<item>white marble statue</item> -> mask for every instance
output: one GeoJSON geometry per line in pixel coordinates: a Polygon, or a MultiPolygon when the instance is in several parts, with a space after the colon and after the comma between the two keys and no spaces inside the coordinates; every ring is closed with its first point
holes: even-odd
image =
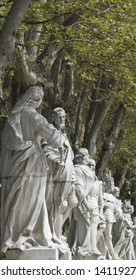
{"type": "Polygon", "coordinates": [[[36,110],[41,104],[43,96],[43,89],[37,85],[29,88],[18,103],[14,107],[8,119],[3,131],[2,140],[2,151],[1,155],[2,159],[2,186],[1,190],[2,200],[1,204],[2,212],[1,217],[2,239],[1,250],[4,254],[9,249],[17,249],[24,250],[33,246],[40,246],[53,247],[52,236],[48,220],[47,208],[45,201],[45,195],[47,175],[47,164],[45,156],[41,148],[41,138],[45,139],[49,145],[55,148],[63,146],[64,136],[40,114],[36,110]]]}
{"type": "Polygon", "coordinates": [[[0,242],[1,240],[1,182],[0,184],[0,242]]]}
{"type": "Polygon", "coordinates": [[[62,132],[63,136],[65,139],[65,147],[62,149],[54,149],[45,143],[43,143],[43,148],[49,167],[48,185],[47,187],[46,198],[49,216],[49,220],[53,236],[53,240],[62,246],[63,249],[67,249],[67,245],[62,234],[62,229],[65,221],[71,212],[71,211],[78,203],[75,192],[75,173],[73,163],[73,159],[74,155],[67,136],[65,132],[65,126],[66,114],[63,108],[58,107],[53,110],[53,123],[57,130],[62,132]]]}
{"type": "Polygon", "coordinates": [[[124,238],[124,242],[121,249],[121,253],[120,253],[124,260],[125,259],[129,260],[133,260],[135,259],[134,246],[132,241],[134,236],[134,230],[136,227],[132,220],[131,216],[134,211],[134,208],[132,204],[131,206],[131,201],[129,200],[124,200],[123,205],[124,223],[123,232],[124,238]]]}
{"type": "Polygon", "coordinates": [[[122,207],[122,202],[119,198],[120,194],[120,190],[119,188],[115,186],[113,189],[112,194],[114,195],[115,199],[116,206],[118,210],[117,212],[116,210],[115,217],[116,221],[115,222],[113,225],[112,230],[112,238],[114,250],[116,254],[120,259],[120,247],[121,249],[123,242],[124,244],[123,231],[122,227],[124,224],[124,217],[122,207]]]}
{"type": "Polygon", "coordinates": [[[135,227],[134,228],[134,236],[132,240],[134,248],[135,258],[136,260],[136,216],[133,217],[133,222],[135,227]]]}
{"type": "Polygon", "coordinates": [[[97,256],[101,255],[101,253],[98,249],[97,243],[99,241],[104,229],[105,229],[105,221],[103,213],[104,202],[103,199],[103,182],[98,180],[98,179],[95,174],[95,162],[94,160],[90,160],[89,165],[90,168],[93,173],[94,173],[95,181],[90,190],[87,196],[87,205],[89,206],[88,210],[90,214],[90,246],[91,248],[89,253],[92,255],[96,255],[97,256]]]}
{"type": "Polygon", "coordinates": [[[104,179],[105,183],[104,200],[104,215],[106,222],[105,237],[107,249],[107,258],[111,258],[115,260],[118,259],[118,256],[115,251],[113,247],[113,242],[112,231],[113,225],[116,221],[116,215],[118,212],[119,211],[117,206],[116,203],[116,199],[114,195],[112,193],[114,189],[114,180],[110,173],[105,170],[104,179]]]}
{"type": "Polygon", "coordinates": [[[126,201],[126,199],[123,204],[119,198],[120,191],[118,187],[114,187],[113,194],[116,198],[116,205],[118,209],[118,211],[116,214],[116,222],[114,223],[112,232],[113,240],[114,250],[120,259],[135,259],[134,250],[133,240],[134,234],[134,229],[135,227],[131,218],[131,215],[133,211],[133,207],[130,203],[130,201],[126,201]]]}
{"type": "Polygon", "coordinates": [[[101,181],[99,181],[95,175],[95,161],[90,159],[89,156],[88,150],[84,148],[80,148],[76,158],[77,163],[75,164],[76,180],[76,191],[78,199],[78,203],[77,207],[73,211],[73,216],[70,229],[68,241],[72,250],[74,256],[78,259],[89,259],[93,255],[98,256],[102,255],[101,254],[97,247],[97,232],[98,226],[100,219],[100,215],[103,215],[103,202],[102,189],[102,185],[101,181]]]}

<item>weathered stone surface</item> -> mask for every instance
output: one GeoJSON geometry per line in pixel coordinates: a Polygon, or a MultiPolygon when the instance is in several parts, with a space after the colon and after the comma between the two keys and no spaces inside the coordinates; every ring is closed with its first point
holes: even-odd
{"type": "Polygon", "coordinates": [[[27,249],[24,251],[13,249],[7,251],[5,257],[6,260],[58,260],[59,258],[59,256],[58,249],[46,248],[34,248],[30,249],[27,249]]]}
{"type": "Polygon", "coordinates": [[[60,254],[59,257],[60,260],[71,260],[72,259],[72,255],[70,251],[66,252],[64,254],[60,254]]]}
{"type": "Polygon", "coordinates": [[[49,225],[45,194],[46,188],[48,166],[41,147],[41,140],[44,139],[51,146],[55,149],[63,145],[65,138],[61,133],[40,114],[35,110],[40,106],[44,94],[42,88],[38,86],[31,86],[26,92],[20,100],[14,107],[7,121],[3,131],[2,138],[1,164],[2,168],[1,172],[2,180],[1,194],[2,198],[1,203],[1,252],[5,253],[9,249],[24,250],[31,247],[42,246],[49,248],[53,246],[51,230],[49,225]]]}

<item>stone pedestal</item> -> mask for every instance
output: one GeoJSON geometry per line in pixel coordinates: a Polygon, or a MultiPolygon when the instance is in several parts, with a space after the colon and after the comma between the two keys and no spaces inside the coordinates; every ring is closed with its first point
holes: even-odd
{"type": "Polygon", "coordinates": [[[80,253],[79,255],[77,251],[76,254],[72,256],[72,259],[75,260],[97,260],[100,258],[98,256],[94,255],[90,255],[82,256],[80,253]]]}
{"type": "Polygon", "coordinates": [[[34,248],[33,246],[33,249],[27,249],[24,251],[22,251],[15,249],[8,250],[6,253],[5,260],[58,260],[59,258],[59,253],[57,249],[47,248],[34,248]]]}
{"type": "Polygon", "coordinates": [[[72,259],[72,255],[70,251],[69,251],[67,252],[66,252],[62,254],[59,255],[59,260],[71,260],[72,259]]]}

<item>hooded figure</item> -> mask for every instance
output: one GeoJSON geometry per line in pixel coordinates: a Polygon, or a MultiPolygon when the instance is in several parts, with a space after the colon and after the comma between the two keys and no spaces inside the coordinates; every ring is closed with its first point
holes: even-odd
{"type": "Polygon", "coordinates": [[[52,237],[49,225],[48,218],[47,209],[45,201],[45,197],[47,174],[47,165],[45,156],[42,151],[41,146],[41,138],[45,139],[50,145],[56,148],[63,144],[63,137],[60,132],[56,130],[53,125],[49,124],[45,118],[35,110],[41,105],[43,95],[43,91],[41,87],[35,86],[31,86],[26,92],[22,98],[14,107],[8,119],[3,131],[2,140],[2,151],[1,155],[2,167],[2,186],[1,190],[2,194],[1,207],[2,212],[1,227],[1,252],[6,253],[7,249],[11,249],[15,248],[23,250],[32,246],[53,246],[52,237]]]}

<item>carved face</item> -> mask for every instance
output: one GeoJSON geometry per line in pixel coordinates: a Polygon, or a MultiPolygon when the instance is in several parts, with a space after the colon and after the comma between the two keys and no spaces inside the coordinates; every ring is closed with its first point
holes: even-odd
{"type": "Polygon", "coordinates": [[[54,122],[57,128],[59,128],[64,129],[65,127],[66,114],[63,112],[59,112],[61,113],[56,114],[55,113],[54,122]]]}
{"type": "Polygon", "coordinates": [[[29,94],[30,96],[27,101],[26,104],[31,106],[36,109],[39,108],[40,104],[41,105],[44,93],[43,92],[42,88],[38,87],[31,87],[29,91],[31,92],[29,94]]]}
{"type": "Polygon", "coordinates": [[[35,108],[39,108],[40,104],[41,105],[43,97],[44,94],[42,89],[40,87],[39,90],[35,91],[32,96],[31,98],[35,103],[35,108]]]}
{"type": "Polygon", "coordinates": [[[41,99],[40,97],[38,101],[37,99],[36,108],[39,108],[40,104],[41,106],[42,100],[42,96],[41,99]]]}
{"type": "Polygon", "coordinates": [[[119,188],[118,187],[114,187],[114,189],[113,193],[116,198],[119,198],[120,192],[119,188]]]}
{"type": "Polygon", "coordinates": [[[82,163],[88,165],[90,161],[90,158],[88,150],[84,148],[81,148],[80,151],[83,155],[83,158],[82,163]]]}
{"type": "Polygon", "coordinates": [[[90,160],[89,162],[89,166],[94,173],[95,171],[95,169],[96,165],[94,160],[90,160]]]}

